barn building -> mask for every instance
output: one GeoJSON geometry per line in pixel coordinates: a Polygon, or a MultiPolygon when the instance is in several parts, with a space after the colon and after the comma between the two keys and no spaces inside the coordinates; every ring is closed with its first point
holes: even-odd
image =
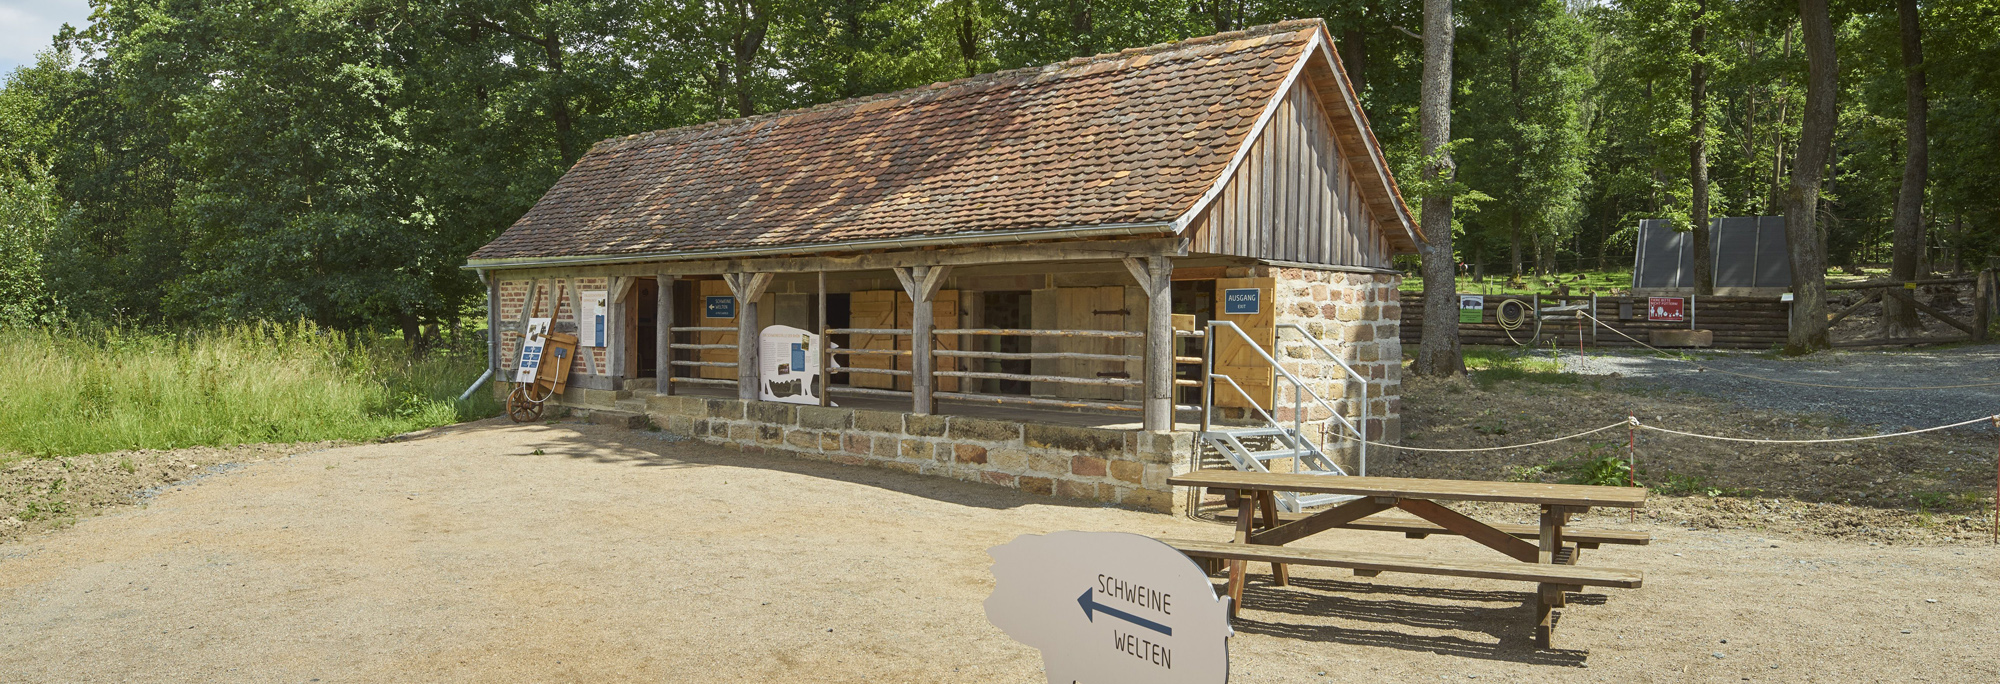
{"type": "Polygon", "coordinates": [[[1400,346],[1395,255],[1413,252],[1421,239],[1322,22],[1305,20],[993,74],[797,110],[610,139],[594,145],[526,215],[468,259],[488,285],[492,356],[499,378],[511,379],[529,322],[543,318],[584,338],[561,403],[578,412],[644,414],[663,430],[741,449],[891,468],[1160,511],[1176,505],[1165,478],[1192,465],[1206,420],[1319,424],[1340,442],[1334,411],[1380,440],[1397,437],[1400,346]],[[1292,377],[1324,401],[1303,401],[1292,377]]]}

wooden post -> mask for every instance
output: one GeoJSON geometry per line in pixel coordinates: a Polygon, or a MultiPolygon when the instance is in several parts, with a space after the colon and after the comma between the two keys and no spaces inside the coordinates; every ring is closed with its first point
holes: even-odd
{"type": "Polygon", "coordinates": [[[950,270],[950,266],[916,266],[893,269],[912,302],[911,331],[911,363],[912,413],[926,415],[934,413],[933,389],[934,385],[932,331],[934,327],[933,298],[942,287],[950,270]]]}
{"type": "Polygon", "coordinates": [[[757,303],[773,277],[773,273],[726,273],[724,278],[737,302],[738,351],[737,358],[738,391],[739,399],[746,401],[760,400],[761,394],[760,389],[757,314],[757,303]]]}
{"type": "Polygon", "coordinates": [[[658,273],[656,277],[656,394],[672,395],[673,354],[671,345],[673,340],[672,329],[674,323],[673,292],[676,279],[664,273],[658,273]]]}
{"type": "Polygon", "coordinates": [[[817,308],[816,325],[820,332],[818,344],[819,361],[818,388],[819,406],[830,406],[829,388],[830,384],[830,336],[825,333],[829,326],[827,322],[827,291],[825,271],[819,271],[817,277],[817,308]]]}
{"type": "Polygon", "coordinates": [[[1144,359],[1143,429],[1150,431],[1171,431],[1174,426],[1173,406],[1175,333],[1172,324],[1171,282],[1172,262],[1168,257],[1154,256],[1143,259],[1131,257],[1122,260],[1148,298],[1144,359]]]}
{"type": "Polygon", "coordinates": [[[623,331],[626,322],[625,308],[622,304],[624,293],[634,279],[629,276],[611,276],[605,304],[606,308],[605,335],[605,374],[613,379],[611,390],[616,391],[627,389],[623,382],[630,379],[627,373],[627,355],[626,345],[630,342],[623,331]]]}

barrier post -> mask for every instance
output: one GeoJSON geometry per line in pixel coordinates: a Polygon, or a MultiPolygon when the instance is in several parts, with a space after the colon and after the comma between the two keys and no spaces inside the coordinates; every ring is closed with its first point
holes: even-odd
{"type": "MultiPolygon", "coordinates": [[[[1637,424],[1636,415],[1628,412],[1628,419],[1627,423],[1628,431],[1627,455],[1628,459],[1628,486],[1636,486],[1636,434],[1637,424]]],[[[1632,509],[1631,514],[1631,521],[1636,523],[1636,509],[1632,509]]]]}

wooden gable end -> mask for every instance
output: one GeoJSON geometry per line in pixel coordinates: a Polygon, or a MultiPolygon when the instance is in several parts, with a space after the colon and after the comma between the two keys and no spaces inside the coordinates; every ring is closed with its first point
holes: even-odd
{"type": "Polygon", "coordinates": [[[1387,229],[1403,230],[1392,213],[1385,221],[1383,211],[1394,211],[1393,206],[1376,206],[1363,184],[1382,182],[1360,137],[1342,131],[1356,129],[1344,112],[1327,108],[1325,89],[1315,86],[1314,65],[1283,96],[1271,118],[1225,186],[1207,208],[1192,235],[1191,251],[1306,263],[1358,267],[1389,268],[1391,255],[1403,250],[1387,229]]]}

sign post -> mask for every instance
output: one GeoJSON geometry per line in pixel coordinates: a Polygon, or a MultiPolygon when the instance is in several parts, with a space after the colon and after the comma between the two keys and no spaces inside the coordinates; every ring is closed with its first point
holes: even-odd
{"type": "Polygon", "coordinates": [[[1180,683],[1217,684],[1228,681],[1227,639],[1234,634],[1228,623],[1226,599],[1218,598],[1206,574],[1186,555],[1150,537],[1127,533],[1062,531],[1044,535],[1025,535],[987,552],[994,558],[995,591],[984,603],[990,621],[1011,637],[1042,652],[1050,684],[1180,683]]]}

